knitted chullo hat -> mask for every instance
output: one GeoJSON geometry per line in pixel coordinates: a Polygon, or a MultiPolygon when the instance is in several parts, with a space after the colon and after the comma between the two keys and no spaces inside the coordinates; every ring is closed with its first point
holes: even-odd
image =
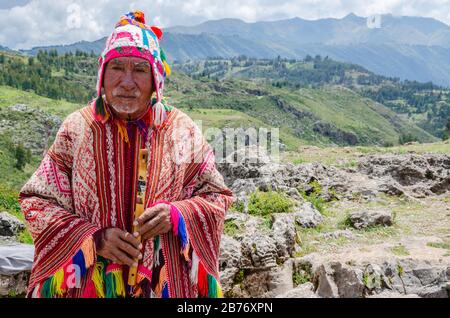
{"type": "Polygon", "coordinates": [[[130,56],[143,58],[149,62],[152,68],[153,86],[155,91],[156,97],[149,101],[152,108],[154,125],[157,127],[161,126],[167,116],[166,112],[170,109],[163,101],[164,78],[171,73],[163,50],[159,44],[163,34],[162,30],[155,26],[149,26],[145,24],[144,12],[138,11],[133,11],[122,16],[116,25],[114,30],[107,40],[105,48],[99,58],[99,64],[97,82],[97,96],[92,105],[94,113],[96,119],[102,122],[106,122],[110,115],[103,104],[102,91],[105,66],[111,59],[130,56]]]}

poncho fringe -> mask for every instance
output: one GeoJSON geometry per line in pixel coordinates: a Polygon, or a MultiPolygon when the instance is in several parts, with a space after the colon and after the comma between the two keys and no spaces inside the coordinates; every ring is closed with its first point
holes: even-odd
{"type": "MultiPolygon", "coordinates": [[[[180,254],[184,256],[184,260],[190,264],[190,279],[192,284],[197,285],[198,292],[200,297],[211,298],[222,298],[223,296],[221,285],[215,277],[206,271],[203,263],[199,259],[195,251],[192,251],[192,261],[189,257],[189,250],[190,246],[184,217],[177,207],[167,202],[162,201],[158,203],[166,203],[170,205],[170,214],[172,225],[173,234],[179,238],[181,247],[180,254]]],[[[67,282],[72,274],[70,270],[74,265],[79,267],[81,277],[85,277],[88,273],[88,270],[93,267],[96,256],[94,243],[91,237],[84,241],[81,247],[68,263],[63,266],[52,276],[46,279],[42,284],[38,284],[35,288],[34,297],[51,298],[63,297],[69,290],[67,282]]],[[[101,257],[98,257],[90,279],[88,280],[83,293],[83,297],[88,298],[112,298],[125,297],[126,292],[126,288],[122,273],[122,266],[114,263],[108,264],[108,261],[101,257]]],[[[139,297],[143,295],[142,286],[145,280],[151,280],[151,272],[146,271],[145,267],[138,266],[137,284],[132,293],[134,297],[139,297]]],[[[162,298],[168,298],[169,294],[167,276],[167,272],[164,266],[160,272],[159,282],[157,287],[154,292],[158,296],[162,298]]],[[[155,245],[155,261],[157,261],[157,256],[161,248],[159,236],[154,239],[155,245]]]]}

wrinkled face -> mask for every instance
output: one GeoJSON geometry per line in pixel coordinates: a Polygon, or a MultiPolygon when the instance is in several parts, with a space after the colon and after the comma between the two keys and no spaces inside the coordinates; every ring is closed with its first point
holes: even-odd
{"type": "Polygon", "coordinates": [[[153,93],[153,89],[152,70],[149,62],[144,59],[136,57],[118,57],[108,62],[105,68],[104,80],[103,85],[107,101],[110,105],[115,116],[125,120],[132,120],[140,116],[147,110],[147,106],[153,93]]]}

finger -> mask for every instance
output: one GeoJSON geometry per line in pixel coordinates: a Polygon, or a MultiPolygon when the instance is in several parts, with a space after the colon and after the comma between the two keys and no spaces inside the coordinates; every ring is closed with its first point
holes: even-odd
{"type": "Polygon", "coordinates": [[[108,251],[102,256],[105,258],[113,262],[114,263],[120,264],[120,263],[114,255],[109,251],[108,251]]]}
{"type": "Polygon", "coordinates": [[[162,234],[168,232],[164,229],[166,229],[166,224],[162,223],[159,223],[158,225],[151,230],[146,233],[143,236],[144,239],[150,239],[160,234],[162,234]]]}
{"type": "Polygon", "coordinates": [[[137,262],[136,262],[125,253],[118,249],[116,249],[112,251],[113,255],[123,264],[127,265],[131,267],[137,267],[137,262]]]}
{"type": "Polygon", "coordinates": [[[130,244],[137,249],[142,249],[142,245],[139,240],[134,237],[131,233],[126,232],[122,232],[120,236],[119,236],[121,240],[126,242],[130,244]]]}
{"type": "Polygon", "coordinates": [[[140,228],[138,233],[141,235],[143,235],[155,228],[157,225],[161,223],[162,219],[162,215],[159,215],[147,222],[140,228]]]}
{"type": "Polygon", "coordinates": [[[133,246],[126,242],[120,241],[117,246],[122,252],[124,252],[129,256],[133,258],[139,258],[139,256],[143,257],[142,256],[139,250],[133,247],[133,246]]]}
{"type": "MultiPolygon", "coordinates": [[[[141,225],[145,223],[149,220],[155,217],[158,213],[159,212],[165,208],[166,204],[158,204],[154,206],[145,210],[143,214],[136,220],[139,225],[141,225]]],[[[138,224],[133,224],[136,225],[138,224]]]]}

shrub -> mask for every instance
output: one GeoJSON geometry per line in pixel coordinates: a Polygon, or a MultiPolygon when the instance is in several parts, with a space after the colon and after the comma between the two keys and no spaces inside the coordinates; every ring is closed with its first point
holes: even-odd
{"type": "Polygon", "coordinates": [[[273,213],[287,213],[292,212],[292,208],[294,207],[294,203],[284,194],[280,192],[274,191],[263,192],[259,190],[253,193],[252,193],[249,199],[248,210],[249,214],[261,216],[265,217],[269,216],[273,213]]]}

